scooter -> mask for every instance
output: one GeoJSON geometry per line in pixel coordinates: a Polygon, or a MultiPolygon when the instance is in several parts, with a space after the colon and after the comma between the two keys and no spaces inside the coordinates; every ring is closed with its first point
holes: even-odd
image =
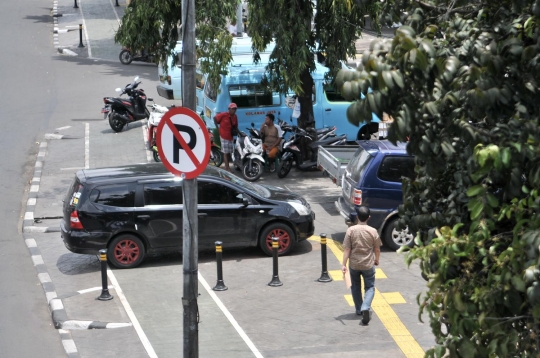
{"type": "Polygon", "coordinates": [[[294,161],[298,170],[309,171],[318,170],[317,163],[317,159],[318,147],[321,145],[341,145],[346,144],[347,135],[343,135],[331,137],[321,140],[313,141],[313,138],[304,129],[294,126],[293,127],[294,134],[283,144],[283,153],[281,157],[281,161],[277,171],[277,175],[279,178],[283,178],[287,176],[291,169],[294,161]],[[300,149],[299,144],[304,137],[311,141],[310,146],[312,154],[310,160],[304,162],[302,152],[300,149]]]}
{"type": "MultiPolygon", "coordinates": [[[[148,106],[151,110],[147,126],[147,136],[150,149],[153,151],[153,157],[156,162],[161,162],[158,151],[156,142],[156,138],[157,128],[161,119],[166,112],[171,108],[176,106],[167,107],[163,106],[154,103],[148,106]]],[[[153,98],[148,98],[148,100],[153,102],[153,98]]]]}
{"type": "Polygon", "coordinates": [[[131,84],[126,85],[124,89],[116,88],[116,92],[120,93],[119,97],[104,97],[103,100],[106,106],[100,111],[104,114],[104,119],[109,118],[109,126],[116,132],[120,132],[124,127],[130,123],[150,117],[150,113],[146,105],[147,98],[143,89],[138,89],[139,81],[138,75],[131,84]],[[122,98],[122,94],[127,94],[129,98],[122,98]]]}
{"type": "Polygon", "coordinates": [[[132,52],[129,48],[123,47],[119,55],[119,59],[122,64],[127,65],[134,61],[153,63],[156,57],[152,54],[144,53],[132,53],[132,52]]]}
{"type": "MultiPolygon", "coordinates": [[[[239,130],[232,156],[234,167],[239,170],[241,169],[244,178],[249,181],[256,181],[261,177],[263,173],[265,160],[262,155],[263,154],[262,145],[262,139],[253,137],[251,138],[244,132],[239,130]]],[[[259,132],[254,128],[247,128],[253,135],[259,132]]]]}

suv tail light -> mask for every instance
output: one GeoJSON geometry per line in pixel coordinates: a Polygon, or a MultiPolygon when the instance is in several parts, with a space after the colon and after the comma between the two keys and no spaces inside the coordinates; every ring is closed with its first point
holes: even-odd
{"type": "Polygon", "coordinates": [[[70,225],[71,229],[80,229],[80,230],[84,229],[84,228],[78,217],[78,212],[75,210],[71,212],[70,217],[70,225]]]}
{"type": "Polygon", "coordinates": [[[362,205],[362,190],[356,189],[354,189],[353,197],[353,201],[354,205],[358,206],[362,205]]]}

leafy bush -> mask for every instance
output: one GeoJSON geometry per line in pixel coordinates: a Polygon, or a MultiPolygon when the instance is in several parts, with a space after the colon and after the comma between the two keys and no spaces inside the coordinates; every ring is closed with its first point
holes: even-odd
{"type": "Polygon", "coordinates": [[[416,233],[416,246],[407,255],[407,263],[419,260],[421,269],[428,279],[428,292],[418,297],[421,312],[428,312],[437,345],[426,354],[433,357],[525,357],[538,356],[540,349],[540,268],[539,264],[540,226],[540,101],[538,84],[540,79],[540,1],[432,1],[389,1],[388,6],[408,13],[405,25],[398,29],[392,43],[376,42],[363,54],[362,65],[355,71],[341,71],[335,79],[343,93],[356,101],[349,109],[348,118],[353,124],[368,118],[370,112],[390,114],[395,119],[389,134],[391,141],[408,141],[407,150],[416,157],[416,180],[403,180],[404,202],[400,209],[400,226],[408,225],[416,233]]]}

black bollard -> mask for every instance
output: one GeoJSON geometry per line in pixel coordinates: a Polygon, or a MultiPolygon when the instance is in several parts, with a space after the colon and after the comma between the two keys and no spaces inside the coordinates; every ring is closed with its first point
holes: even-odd
{"type": "Polygon", "coordinates": [[[74,8],[78,8],[77,1],[78,0],[74,0],[74,8]]]}
{"type": "Polygon", "coordinates": [[[78,46],[79,47],[86,47],[83,45],[82,34],[82,26],[84,25],[80,24],[79,25],[79,32],[80,42],[78,46]]]}
{"type": "Polygon", "coordinates": [[[278,274],[278,257],[279,239],[274,237],[272,238],[273,258],[273,276],[271,282],[268,283],[269,286],[275,287],[282,286],[283,284],[280,280],[278,274]]]}
{"type": "Polygon", "coordinates": [[[228,289],[228,287],[224,284],[223,280],[222,263],[222,242],[216,240],[215,245],[216,252],[217,274],[217,281],[216,285],[212,289],[216,291],[223,291],[228,289]]]}
{"type": "Polygon", "coordinates": [[[101,249],[103,250],[99,250],[100,256],[101,266],[102,286],[102,290],[101,295],[96,299],[100,300],[105,301],[113,299],[113,297],[109,292],[108,288],[107,275],[107,250],[105,249],[101,249]]]}
{"type": "Polygon", "coordinates": [[[320,241],[321,245],[321,250],[322,270],[321,275],[319,279],[317,280],[320,282],[330,282],[333,280],[332,279],[329,275],[327,269],[327,241],[326,234],[323,233],[320,235],[321,239],[320,241]]]}
{"type": "Polygon", "coordinates": [[[117,6],[119,6],[118,1],[119,0],[116,0],[116,2],[115,6],[119,7],[117,6]]]}

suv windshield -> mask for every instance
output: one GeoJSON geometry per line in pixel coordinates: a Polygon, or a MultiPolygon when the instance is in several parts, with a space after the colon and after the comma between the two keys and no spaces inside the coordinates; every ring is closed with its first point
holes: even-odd
{"type": "Polygon", "coordinates": [[[350,177],[353,181],[358,183],[363,173],[367,167],[372,158],[373,158],[364,148],[360,147],[347,167],[347,171],[350,173],[350,177]]]}

